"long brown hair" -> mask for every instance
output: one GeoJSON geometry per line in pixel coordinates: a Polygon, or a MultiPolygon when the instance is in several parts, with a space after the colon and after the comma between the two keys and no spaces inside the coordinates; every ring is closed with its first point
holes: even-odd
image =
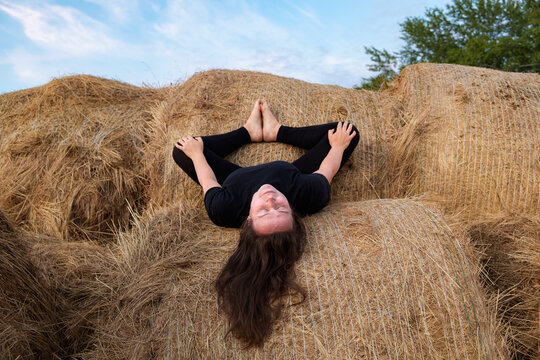
{"type": "Polygon", "coordinates": [[[231,333],[236,337],[246,343],[246,347],[257,346],[262,346],[266,337],[270,334],[273,322],[279,317],[283,306],[282,297],[285,293],[292,290],[301,296],[301,303],[305,297],[305,290],[295,281],[294,265],[300,258],[304,250],[306,241],[304,228],[297,216],[293,215],[293,230],[262,236],[256,234],[248,220],[243,224],[238,246],[223,268],[215,283],[219,307],[228,317],[230,326],[227,334],[231,333]]]}

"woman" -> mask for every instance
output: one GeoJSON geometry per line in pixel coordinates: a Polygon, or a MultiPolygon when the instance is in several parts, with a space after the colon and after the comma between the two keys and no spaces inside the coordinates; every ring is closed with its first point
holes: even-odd
{"type": "Polygon", "coordinates": [[[349,157],[358,143],[359,135],[355,127],[347,123],[331,123],[297,128],[281,125],[270,110],[266,101],[257,100],[249,117],[243,127],[225,134],[193,138],[188,135],[179,139],[173,150],[173,157],[177,164],[196,182],[201,185],[204,195],[205,207],[210,218],[216,225],[228,227],[242,227],[239,245],[222,270],[216,282],[219,305],[229,318],[231,333],[251,346],[261,346],[270,332],[273,321],[278,318],[282,307],[281,297],[289,290],[295,291],[304,296],[304,291],[294,278],[294,265],[302,255],[305,244],[304,228],[298,219],[298,214],[312,214],[323,208],[330,200],[330,185],[334,176],[349,157]],[[243,168],[223,158],[246,143],[262,141],[267,142],[279,141],[309,150],[293,163],[279,161],[243,168]]]}

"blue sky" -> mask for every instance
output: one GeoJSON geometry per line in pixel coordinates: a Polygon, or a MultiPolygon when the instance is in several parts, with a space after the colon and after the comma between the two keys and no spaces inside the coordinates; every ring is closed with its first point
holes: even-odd
{"type": "Polygon", "coordinates": [[[161,0],[0,0],[0,93],[41,85],[56,77],[83,73],[115,79],[138,85],[162,86],[183,81],[196,72],[216,68],[262,71],[312,82],[350,87],[361,82],[362,78],[371,75],[366,66],[370,61],[364,50],[367,45],[396,52],[402,47],[399,24],[410,16],[422,16],[428,7],[444,7],[451,0],[359,0],[355,1],[231,0],[161,0]]]}

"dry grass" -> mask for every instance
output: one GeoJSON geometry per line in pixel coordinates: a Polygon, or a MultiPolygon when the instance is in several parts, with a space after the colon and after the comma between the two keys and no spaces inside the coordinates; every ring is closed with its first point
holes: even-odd
{"type": "Polygon", "coordinates": [[[540,355],[540,217],[506,216],[475,223],[470,226],[469,232],[472,239],[477,245],[485,247],[485,254],[483,260],[487,275],[485,281],[491,290],[500,294],[499,307],[504,319],[509,325],[509,344],[518,359],[537,359],[540,355]]]}
{"type": "Polygon", "coordinates": [[[478,282],[478,268],[473,251],[465,238],[452,232],[438,215],[419,203],[402,200],[375,201],[337,204],[305,220],[309,241],[307,249],[297,268],[297,276],[307,291],[307,299],[302,305],[287,308],[262,349],[242,351],[242,344],[231,337],[224,338],[227,320],[217,312],[213,280],[238,241],[238,231],[214,227],[199,209],[173,205],[135,223],[131,232],[122,234],[114,257],[118,265],[111,268],[113,283],[109,284],[114,294],[107,311],[99,320],[88,352],[81,356],[91,359],[129,358],[133,359],[162,358],[328,358],[473,359],[505,358],[504,344],[478,282]]]}
{"type": "Polygon", "coordinates": [[[43,282],[54,294],[56,311],[58,315],[56,335],[62,340],[62,352],[57,355],[73,356],[87,348],[89,339],[94,331],[93,325],[101,312],[108,311],[112,289],[106,284],[111,282],[110,276],[111,270],[115,263],[111,252],[105,247],[83,241],[71,242],[49,238],[37,238],[32,247],[29,256],[36,268],[43,282]]]}
{"type": "Polygon", "coordinates": [[[0,351],[4,359],[20,359],[51,358],[55,354],[60,353],[62,340],[58,333],[58,314],[55,305],[55,294],[38,275],[38,271],[30,259],[31,241],[18,231],[13,222],[0,210],[0,351]]]}
{"type": "Polygon", "coordinates": [[[390,154],[393,164],[398,164],[394,171],[391,197],[411,196],[429,192],[445,199],[445,207],[448,212],[461,214],[466,220],[475,220],[506,213],[537,214],[540,210],[540,106],[540,74],[520,74],[470,67],[440,64],[418,64],[406,68],[392,85],[389,94],[395,101],[396,115],[393,119],[393,134],[390,154]]]}
{"type": "Polygon", "coordinates": [[[111,253],[101,246],[81,241],[74,243],[48,237],[36,236],[21,230],[0,211],[0,298],[0,351],[2,358],[13,359],[57,359],[71,356],[87,348],[88,336],[93,333],[92,323],[102,310],[100,306],[108,306],[106,299],[111,299],[110,288],[104,284],[111,281],[106,277],[114,263],[111,259],[111,253]]]}
{"type": "Polygon", "coordinates": [[[129,206],[136,208],[145,201],[145,180],[142,174],[142,150],[145,139],[149,105],[161,97],[157,90],[140,88],[115,81],[81,75],[57,79],[41,87],[8,94],[0,95],[0,133],[0,168],[2,172],[0,179],[0,206],[26,230],[65,239],[77,238],[107,241],[115,227],[125,228],[129,222],[129,206]]]}

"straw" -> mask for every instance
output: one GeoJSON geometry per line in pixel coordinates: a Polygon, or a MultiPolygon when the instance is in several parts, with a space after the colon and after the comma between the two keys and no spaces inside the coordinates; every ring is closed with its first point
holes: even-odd
{"type": "Polygon", "coordinates": [[[436,212],[419,203],[406,200],[374,200],[366,202],[336,204],[304,220],[308,231],[308,247],[296,270],[300,283],[307,289],[307,300],[300,305],[288,307],[275,325],[271,336],[261,349],[243,350],[243,344],[230,336],[226,338],[226,320],[217,310],[213,281],[238,240],[238,231],[217,228],[196,208],[174,205],[136,223],[132,232],[121,236],[119,241],[115,279],[113,305],[97,324],[95,335],[84,358],[230,358],[248,359],[271,358],[332,358],[489,359],[505,357],[504,343],[478,281],[478,264],[467,238],[453,232],[436,212]]]}

